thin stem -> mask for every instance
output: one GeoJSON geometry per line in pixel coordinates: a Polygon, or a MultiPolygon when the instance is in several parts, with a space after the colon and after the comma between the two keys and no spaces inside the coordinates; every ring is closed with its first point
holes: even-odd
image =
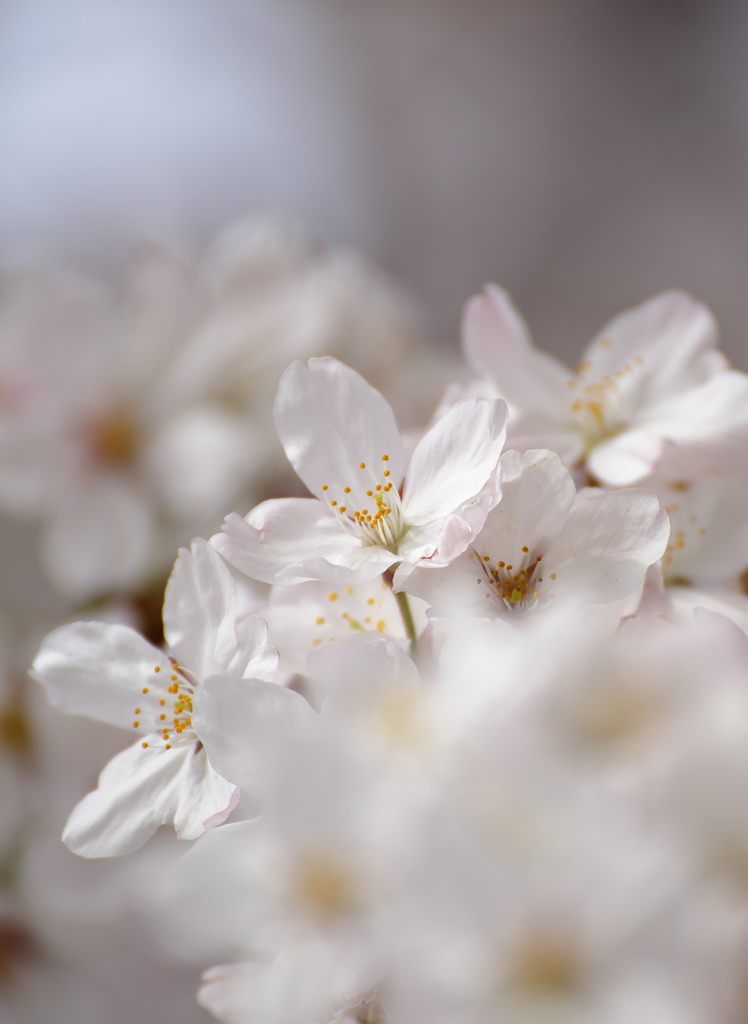
{"type": "MultiPolygon", "coordinates": [[[[408,596],[405,592],[396,592],[392,591],[397,601],[402,620],[406,634],[410,642],[410,654],[413,661],[417,663],[419,654],[418,645],[418,637],[408,596]]],[[[394,572],[397,568],[397,564],[390,569],[386,571],[383,575],[392,590],[394,572]]]]}

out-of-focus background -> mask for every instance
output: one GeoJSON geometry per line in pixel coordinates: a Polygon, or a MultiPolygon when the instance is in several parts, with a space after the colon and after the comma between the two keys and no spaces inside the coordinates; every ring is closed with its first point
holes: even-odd
{"type": "Polygon", "coordinates": [[[121,262],[129,247],[146,234],[196,246],[228,219],[257,207],[291,209],[325,241],[359,245],[421,294],[441,338],[454,339],[461,303],[487,279],[498,280],[514,293],[543,344],[570,359],[603,318],[665,286],[688,287],[716,308],[730,356],[747,368],[745,271],[748,264],[748,10],[737,0],[381,0],[375,4],[336,0],[24,0],[3,0],[0,10],[0,235],[3,253],[41,249],[96,264],[121,262]]]}
{"type": "Polygon", "coordinates": [[[0,0],[0,262],[11,276],[0,303],[0,410],[0,490],[19,500],[0,522],[0,611],[5,632],[0,705],[0,751],[8,797],[0,819],[0,1023],[103,1024],[208,1020],[192,1001],[197,975],[151,928],[159,866],[172,864],[175,842],[166,836],[125,866],[79,862],[59,844],[60,827],[109,755],[125,742],[101,727],[61,720],[19,682],[41,634],[81,610],[152,626],[168,564],[158,555],[151,576],[125,573],[144,555],[152,484],[179,466],[174,392],[189,406],[190,451],[205,450],[202,471],[215,468],[210,445],[230,437],[236,457],[215,486],[238,496],[207,509],[195,494],[167,495],[181,512],[196,498],[196,511],[160,538],[169,554],[193,532],[209,533],[224,512],[276,492],[280,470],[263,459],[269,409],[283,358],[332,351],[369,374],[411,426],[429,413],[408,411],[408,373],[429,381],[434,400],[456,366],[459,312],[466,297],[492,279],[512,291],[542,346],[571,362],[604,319],[666,287],[684,287],[713,306],[723,329],[723,347],[736,365],[748,370],[748,7],[734,0],[197,0],[0,0]],[[145,358],[132,370],[127,399],[99,408],[87,400],[111,378],[90,370],[100,326],[124,318],[145,338],[175,334],[183,316],[192,347],[170,376],[145,358]],[[105,538],[83,572],[72,542],[83,549],[103,517],[85,520],[84,485],[123,521],[108,582],[95,579],[105,538]],[[70,277],[109,283],[116,294],[151,245],[177,254],[144,270],[126,317],[70,277]],[[10,423],[27,385],[6,382],[21,372],[46,378],[36,407],[10,423]],[[66,268],[58,293],[22,275],[35,267],[66,268]],[[223,226],[251,215],[255,227],[210,249],[223,226]],[[65,345],[82,331],[94,339],[88,356],[67,357],[65,345]],[[251,338],[254,356],[236,371],[242,330],[251,338]],[[265,358],[279,336],[277,364],[265,358]]]}

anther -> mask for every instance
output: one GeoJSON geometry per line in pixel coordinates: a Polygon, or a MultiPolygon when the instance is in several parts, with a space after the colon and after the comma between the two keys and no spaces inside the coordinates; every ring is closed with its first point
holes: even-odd
{"type": "Polygon", "coordinates": [[[555,573],[551,573],[550,575],[550,579],[553,580],[554,580],[557,578],[557,574],[555,573]]]}
{"type": "Polygon", "coordinates": [[[521,550],[525,553],[526,553],[530,550],[529,549],[527,546],[523,546],[521,550]]]}
{"type": "Polygon", "coordinates": [[[329,485],[322,485],[321,488],[322,491],[325,491],[329,489],[328,486],[329,485]]]}
{"type": "Polygon", "coordinates": [[[339,595],[335,592],[330,592],[328,595],[328,600],[333,601],[337,600],[338,596],[339,595]]]}
{"type": "Polygon", "coordinates": [[[139,721],[134,721],[132,724],[134,728],[140,727],[138,726],[140,725],[139,721]]]}
{"type": "Polygon", "coordinates": [[[344,487],[343,492],[347,494],[350,493],[351,489],[350,487],[344,487]]]}
{"type": "Polygon", "coordinates": [[[178,676],[176,675],[172,675],[171,678],[172,681],[176,681],[178,678],[178,676]]]}
{"type": "Polygon", "coordinates": [[[383,473],[384,478],[385,477],[389,477],[391,474],[389,470],[385,470],[383,473]]]}
{"type": "Polygon", "coordinates": [[[483,561],[488,562],[490,561],[490,556],[483,556],[483,561]]]}
{"type": "Polygon", "coordinates": [[[378,620],[376,624],[376,627],[379,632],[384,632],[385,630],[385,624],[384,620],[378,620]]]}
{"type": "Polygon", "coordinates": [[[138,715],[141,713],[141,709],[139,708],[134,709],[134,715],[138,715]]]}
{"type": "Polygon", "coordinates": [[[148,687],[144,687],[141,692],[144,694],[146,694],[149,692],[149,688],[148,687]]]}
{"type": "Polygon", "coordinates": [[[365,492],[367,496],[371,496],[373,495],[373,491],[369,490],[365,492]]]}
{"type": "Polygon", "coordinates": [[[363,462],[362,461],[359,465],[359,468],[363,469],[366,468],[366,464],[363,462]]]}
{"type": "Polygon", "coordinates": [[[331,504],[333,507],[337,505],[338,504],[336,500],[332,500],[331,503],[331,504]]]}
{"type": "Polygon", "coordinates": [[[342,514],[343,513],[346,511],[346,506],[340,506],[339,510],[342,514]]]}
{"type": "Polygon", "coordinates": [[[389,461],[389,456],[385,454],[381,457],[382,461],[389,461]]]}
{"type": "Polygon", "coordinates": [[[143,749],[148,748],[149,745],[148,742],[144,741],[141,745],[143,749]]]}
{"type": "Polygon", "coordinates": [[[316,623],[317,625],[321,625],[325,623],[325,621],[324,617],[320,616],[319,615],[316,619],[316,623]]]}

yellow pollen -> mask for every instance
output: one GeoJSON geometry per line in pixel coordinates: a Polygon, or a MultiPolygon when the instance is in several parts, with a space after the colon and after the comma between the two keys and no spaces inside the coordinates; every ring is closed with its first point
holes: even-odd
{"type": "Polygon", "coordinates": [[[161,667],[159,666],[155,666],[154,671],[155,672],[157,673],[161,671],[161,667]]]}
{"type": "Polygon", "coordinates": [[[555,573],[551,573],[550,575],[550,579],[553,580],[554,580],[557,578],[557,574],[555,573]]]}
{"type": "Polygon", "coordinates": [[[134,709],[134,715],[138,715],[141,713],[141,709],[139,708],[134,709]]]}
{"type": "Polygon", "coordinates": [[[354,594],[353,593],[353,588],[349,585],[348,584],[345,588],[347,593],[350,595],[354,594]]]}
{"type": "Polygon", "coordinates": [[[328,598],[330,601],[334,601],[338,599],[338,594],[335,592],[331,592],[328,594],[328,598]]]}
{"type": "Polygon", "coordinates": [[[337,501],[332,499],[331,504],[333,507],[337,505],[337,501]]]}
{"type": "Polygon", "coordinates": [[[507,571],[511,571],[513,567],[512,565],[508,564],[506,567],[507,571]]]}
{"type": "Polygon", "coordinates": [[[322,491],[324,491],[328,490],[328,485],[322,485],[321,488],[322,491]]]}
{"type": "Polygon", "coordinates": [[[346,510],[346,506],[340,506],[339,512],[344,513],[346,510]]]}
{"type": "Polygon", "coordinates": [[[370,617],[366,617],[364,620],[365,623],[369,623],[371,622],[371,618],[370,617]]]}
{"type": "Polygon", "coordinates": [[[367,496],[371,496],[373,495],[373,491],[369,490],[367,491],[366,492],[367,496]]]}
{"type": "Polygon", "coordinates": [[[383,490],[382,489],[382,485],[381,484],[377,484],[376,486],[376,490],[379,491],[383,490]]]}
{"type": "Polygon", "coordinates": [[[499,568],[504,568],[505,566],[505,565],[504,561],[499,561],[497,564],[499,568]]]}
{"type": "Polygon", "coordinates": [[[139,721],[134,721],[132,724],[134,728],[140,727],[138,726],[140,725],[139,721]]]}
{"type": "Polygon", "coordinates": [[[176,675],[172,675],[171,678],[172,681],[176,681],[178,678],[178,676],[176,675]]]}
{"type": "Polygon", "coordinates": [[[378,620],[376,624],[376,627],[378,631],[383,632],[385,631],[385,625],[386,625],[384,620],[378,620]]]}
{"type": "Polygon", "coordinates": [[[381,457],[382,461],[389,461],[389,456],[385,454],[381,457]]]}
{"type": "Polygon", "coordinates": [[[322,616],[318,616],[316,619],[316,623],[317,625],[321,625],[325,623],[325,618],[322,616]]]}
{"type": "Polygon", "coordinates": [[[366,468],[366,464],[363,462],[360,463],[360,468],[362,469],[366,468]]]}
{"type": "Polygon", "coordinates": [[[171,749],[171,745],[168,743],[165,744],[165,749],[167,750],[171,749]]]}
{"type": "Polygon", "coordinates": [[[164,701],[166,700],[161,699],[160,701],[159,699],[159,704],[162,706],[164,706],[166,702],[164,701]]]}
{"type": "Polygon", "coordinates": [[[490,556],[483,556],[483,561],[488,562],[490,561],[490,556]]]}
{"type": "Polygon", "coordinates": [[[321,642],[320,638],[314,638],[312,641],[312,645],[317,646],[321,644],[321,642]]]}
{"type": "Polygon", "coordinates": [[[162,713],[159,717],[161,721],[166,719],[166,715],[162,713]]]}
{"type": "Polygon", "coordinates": [[[144,687],[141,692],[144,694],[146,694],[149,692],[149,688],[148,687],[144,687]]]}
{"type": "Polygon", "coordinates": [[[526,553],[530,550],[529,549],[527,546],[523,546],[521,550],[525,553],[526,553]]]}
{"type": "Polygon", "coordinates": [[[367,600],[367,604],[371,605],[375,604],[375,600],[374,598],[370,598],[367,600]]]}
{"type": "Polygon", "coordinates": [[[345,487],[343,490],[343,492],[347,494],[350,493],[351,489],[350,487],[345,487]]]}
{"type": "Polygon", "coordinates": [[[148,742],[144,741],[141,745],[143,749],[148,748],[149,745],[148,742]]]}
{"type": "Polygon", "coordinates": [[[385,477],[389,477],[391,474],[389,470],[385,470],[383,473],[384,478],[385,477]]]}

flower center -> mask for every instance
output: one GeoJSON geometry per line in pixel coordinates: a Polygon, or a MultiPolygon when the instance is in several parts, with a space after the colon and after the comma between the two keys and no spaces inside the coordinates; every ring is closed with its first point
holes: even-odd
{"type": "MultiPolygon", "coordinates": [[[[481,567],[483,575],[477,582],[482,583],[487,582],[489,587],[487,594],[504,607],[511,611],[525,611],[535,607],[544,596],[537,587],[544,582],[544,577],[540,575],[542,555],[533,556],[527,546],[522,546],[522,555],[517,564],[507,563],[503,560],[493,560],[489,554],[481,555],[474,547],[472,550],[481,567]]],[[[551,573],[549,579],[556,580],[556,573],[551,573]]]]}
{"type": "MultiPolygon", "coordinates": [[[[591,446],[618,433],[624,425],[631,393],[640,377],[639,371],[644,361],[638,356],[614,372],[612,376],[607,374],[598,380],[588,378],[593,365],[589,361],[579,364],[575,377],[566,382],[573,395],[571,410],[575,424],[591,446]]],[[[610,342],[602,341],[603,347],[610,347],[610,342]]]]}
{"type": "Polygon", "coordinates": [[[351,911],[355,905],[354,888],[349,871],[337,858],[325,855],[313,855],[304,859],[297,867],[293,887],[294,901],[301,905],[305,911],[315,918],[327,921],[337,918],[351,911]]]}
{"type": "Polygon", "coordinates": [[[95,459],[100,463],[111,466],[124,466],[132,463],[137,455],[140,442],[140,431],[132,416],[126,410],[117,410],[111,414],[95,419],[87,425],[86,433],[90,450],[95,459]]]}
{"type": "Polygon", "coordinates": [[[402,503],[396,486],[389,478],[391,474],[387,466],[390,457],[386,454],[381,457],[382,466],[380,479],[374,469],[362,461],[358,467],[366,474],[368,486],[357,485],[358,502],[363,506],[359,509],[354,509],[352,503],[357,503],[356,497],[352,497],[352,487],[345,486],[340,495],[334,495],[327,484],[321,486],[322,495],[327,504],[336,515],[342,527],[360,538],[365,546],[380,546],[396,554],[398,544],[409,528],[404,521],[402,503]]]}
{"type": "Polygon", "coordinates": [[[174,659],[170,657],[171,671],[165,673],[159,665],[154,667],[154,681],[141,689],[142,693],[150,697],[151,709],[136,707],[134,711],[135,719],[132,724],[135,729],[146,728],[150,735],[142,744],[143,748],[154,746],[168,749],[177,744],[181,746],[190,745],[197,740],[191,721],[195,683],[174,659]],[[157,710],[151,710],[155,701],[157,710]]]}

